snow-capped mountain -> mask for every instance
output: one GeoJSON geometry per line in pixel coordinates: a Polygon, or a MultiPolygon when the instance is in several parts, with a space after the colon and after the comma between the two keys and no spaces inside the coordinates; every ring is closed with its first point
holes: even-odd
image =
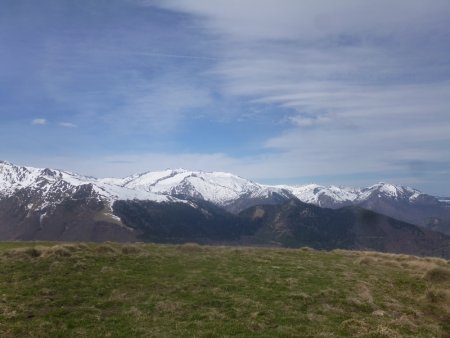
{"type": "MultiPolygon", "coordinates": [[[[120,240],[133,240],[139,235],[132,226],[138,224],[159,223],[176,227],[182,219],[207,229],[206,224],[214,228],[223,223],[222,232],[229,227],[228,220],[233,227],[240,221],[231,221],[224,211],[220,211],[217,207],[225,208],[236,213],[250,205],[279,203],[294,196],[283,189],[261,185],[228,173],[211,173],[181,169],[139,174],[124,178],[96,179],[61,170],[43,169],[17,165],[7,162],[0,162],[0,239],[22,239],[99,240],[105,239],[120,240]],[[217,205],[216,209],[205,202],[217,205]]],[[[222,233],[222,239],[227,237],[222,233]]]]}
{"type": "Polygon", "coordinates": [[[433,196],[425,194],[413,188],[381,182],[365,188],[355,188],[331,186],[322,186],[314,184],[299,186],[280,186],[289,191],[301,201],[322,207],[336,209],[348,206],[357,206],[383,214],[406,222],[430,228],[434,230],[450,234],[450,204],[442,202],[437,198],[433,196]]]}
{"type": "Polygon", "coordinates": [[[132,189],[115,184],[110,184],[92,177],[88,177],[65,171],[50,169],[43,169],[24,166],[18,166],[8,162],[0,161],[0,197],[6,197],[11,196],[20,191],[26,190],[32,195],[40,198],[36,200],[37,205],[32,206],[43,208],[52,203],[58,203],[67,198],[73,196],[81,189],[91,189],[92,196],[96,196],[110,205],[116,200],[141,199],[161,202],[174,200],[166,195],[157,194],[144,190],[132,189]]]}
{"type": "Polygon", "coordinates": [[[372,199],[386,199],[394,201],[407,201],[412,203],[416,200],[428,196],[413,188],[401,186],[382,182],[365,188],[356,188],[332,186],[324,186],[312,184],[297,186],[278,186],[289,191],[299,199],[304,202],[327,208],[339,208],[345,206],[360,204],[372,199]]]}
{"type": "Polygon", "coordinates": [[[131,189],[101,181],[95,178],[78,175],[67,171],[19,166],[6,162],[0,162],[0,239],[17,240],[85,240],[92,241],[111,240],[124,241],[136,239],[136,232],[131,228],[124,225],[120,218],[114,214],[114,205],[117,200],[143,200],[155,203],[168,202],[187,202],[168,195],[156,194],[148,191],[131,189]]]}
{"type": "Polygon", "coordinates": [[[40,217],[41,221],[53,213],[56,207],[60,208],[68,201],[90,199],[96,201],[103,214],[120,222],[114,214],[114,204],[118,201],[139,201],[187,203],[193,207],[198,207],[195,201],[205,201],[236,214],[249,207],[260,204],[279,204],[296,197],[301,201],[322,207],[335,209],[347,206],[360,206],[410,223],[426,226],[432,222],[434,228],[441,231],[450,232],[446,224],[450,217],[450,205],[412,188],[384,183],[379,183],[366,188],[355,188],[332,186],[322,186],[314,184],[298,186],[270,186],[257,183],[229,173],[217,172],[191,171],[183,169],[167,170],[142,173],[123,178],[107,178],[99,179],[80,175],[66,171],[19,166],[6,162],[0,162],[0,201],[15,199],[20,202],[21,208],[27,211],[27,215],[33,212],[40,217]]]}
{"type": "Polygon", "coordinates": [[[44,206],[51,202],[57,202],[72,195],[82,186],[88,186],[92,188],[92,193],[111,205],[117,200],[148,200],[162,202],[179,201],[176,196],[183,198],[191,198],[209,201],[219,206],[225,207],[244,197],[250,199],[260,199],[269,198],[275,194],[288,198],[294,197],[284,188],[262,185],[229,173],[217,172],[190,171],[182,169],[160,171],[137,174],[124,178],[109,178],[99,179],[80,175],[66,171],[19,166],[6,162],[0,162],[0,196],[6,197],[24,189],[33,192],[41,197],[40,202],[44,206]]]}
{"type": "Polygon", "coordinates": [[[175,196],[182,198],[204,200],[225,208],[230,211],[240,211],[249,204],[253,204],[257,202],[274,203],[279,199],[284,200],[295,197],[287,189],[259,184],[232,174],[223,172],[215,172],[193,171],[182,169],[172,170],[168,169],[163,171],[150,172],[138,174],[121,179],[110,178],[98,180],[103,184],[115,185],[132,190],[144,193],[149,192],[162,195],[175,196]]]}
{"type": "Polygon", "coordinates": [[[356,188],[332,186],[324,186],[313,184],[294,186],[283,185],[275,186],[263,185],[229,173],[219,172],[192,171],[181,169],[157,171],[138,174],[123,178],[107,178],[99,179],[80,175],[66,171],[19,166],[6,162],[0,162],[0,196],[9,196],[21,190],[26,190],[34,195],[39,195],[39,204],[34,207],[44,207],[49,203],[56,203],[74,194],[81,187],[91,187],[93,195],[106,202],[110,207],[116,200],[147,200],[159,202],[179,201],[181,199],[197,199],[207,201],[229,210],[238,212],[253,203],[241,203],[245,200],[258,202],[273,203],[296,197],[303,202],[317,205],[321,207],[336,208],[351,205],[359,205],[376,200],[382,200],[412,203],[425,203],[433,205],[439,204],[438,200],[415,189],[381,182],[366,188],[356,188]]]}

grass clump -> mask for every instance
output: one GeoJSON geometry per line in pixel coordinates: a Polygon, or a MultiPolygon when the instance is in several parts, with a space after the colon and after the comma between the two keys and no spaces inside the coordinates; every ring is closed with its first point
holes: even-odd
{"type": "Polygon", "coordinates": [[[139,246],[135,245],[122,245],[120,249],[122,254],[138,254],[143,252],[143,251],[139,246]]]}
{"type": "Polygon", "coordinates": [[[187,243],[180,245],[177,247],[179,251],[184,252],[188,252],[186,253],[193,252],[201,252],[205,249],[200,244],[194,243],[187,243]]]}
{"type": "Polygon", "coordinates": [[[41,256],[42,252],[38,248],[32,247],[28,247],[23,248],[19,248],[10,250],[3,253],[4,256],[9,258],[16,259],[36,258],[41,256]]]}
{"type": "Polygon", "coordinates": [[[114,254],[118,253],[118,250],[116,248],[109,244],[100,244],[95,247],[95,252],[101,254],[114,254]]]}
{"type": "Polygon", "coordinates": [[[450,268],[442,267],[443,266],[439,266],[431,269],[426,272],[424,276],[424,279],[432,283],[448,283],[450,286],[450,268]]]}
{"type": "Polygon", "coordinates": [[[446,290],[438,289],[430,289],[428,290],[427,290],[425,295],[427,300],[432,303],[437,303],[448,304],[450,310],[450,291],[446,290]]]}
{"type": "Polygon", "coordinates": [[[357,258],[355,262],[360,265],[370,265],[374,264],[377,260],[376,258],[366,256],[362,256],[364,257],[357,258]]]}
{"type": "Polygon", "coordinates": [[[45,253],[50,256],[51,255],[59,257],[70,257],[74,251],[70,249],[65,246],[54,246],[49,250],[45,253]]]}

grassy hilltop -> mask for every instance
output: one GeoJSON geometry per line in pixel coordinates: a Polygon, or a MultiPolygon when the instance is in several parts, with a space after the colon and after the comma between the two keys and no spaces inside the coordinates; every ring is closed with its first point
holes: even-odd
{"type": "Polygon", "coordinates": [[[329,252],[316,251],[306,248],[297,250],[232,247],[206,247],[195,245],[111,244],[0,243],[0,337],[39,337],[48,336],[73,337],[317,337],[450,337],[450,260],[368,252],[335,251],[329,252]]]}

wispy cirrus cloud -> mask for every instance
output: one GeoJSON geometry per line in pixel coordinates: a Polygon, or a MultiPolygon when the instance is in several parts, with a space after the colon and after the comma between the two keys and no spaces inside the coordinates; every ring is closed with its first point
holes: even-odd
{"type": "Polygon", "coordinates": [[[102,170],[120,175],[128,169],[136,171],[172,166],[185,166],[202,169],[231,171],[252,178],[292,179],[299,177],[323,178],[340,175],[333,184],[349,184],[365,175],[372,180],[399,177],[440,189],[450,191],[449,181],[443,173],[450,172],[450,95],[450,3],[446,0],[382,0],[378,1],[362,0],[125,0],[91,1],[87,6],[73,6],[69,0],[44,0],[24,6],[22,0],[0,3],[0,31],[12,33],[1,35],[0,72],[5,81],[0,81],[0,139],[8,142],[25,127],[34,143],[17,138],[7,153],[27,159],[38,153],[43,166],[56,166],[77,170],[77,162],[84,165],[81,171],[102,176],[102,170]],[[32,121],[37,113],[47,128],[39,128],[22,121],[32,121]],[[75,156],[53,162],[56,153],[75,156]],[[79,161],[83,157],[92,157],[92,161],[79,161]],[[113,160],[103,165],[109,155],[113,160]]]}
{"type": "Polygon", "coordinates": [[[264,146],[277,151],[277,162],[289,163],[283,159],[291,158],[289,166],[296,169],[298,174],[309,176],[335,173],[381,171],[404,171],[408,175],[408,163],[429,162],[428,169],[441,158],[450,158],[450,69],[448,55],[450,51],[450,3],[439,0],[427,3],[417,0],[348,1],[338,2],[329,0],[309,1],[288,0],[282,1],[268,0],[258,1],[226,1],[171,0],[158,3],[165,8],[190,14],[197,25],[221,42],[223,57],[210,72],[221,79],[222,89],[227,94],[253,103],[278,107],[280,113],[278,119],[286,123],[285,132],[268,139],[264,146]]]}
{"type": "Polygon", "coordinates": [[[108,124],[119,128],[128,127],[132,131],[149,130],[153,133],[162,133],[173,132],[184,119],[192,118],[196,118],[196,111],[201,109],[211,104],[212,100],[211,94],[207,89],[193,84],[186,80],[175,77],[166,76],[156,79],[152,82],[142,79],[137,79],[132,91],[125,87],[121,86],[116,88],[116,95],[120,102],[111,110],[103,115],[102,120],[108,124]]]}

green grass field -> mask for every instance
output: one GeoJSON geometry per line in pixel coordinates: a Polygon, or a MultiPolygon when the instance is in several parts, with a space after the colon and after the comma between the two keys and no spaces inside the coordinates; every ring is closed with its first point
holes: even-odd
{"type": "Polygon", "coordinates": [[[195,245],[111,244],[0,243],[0,337],[297,337],[450,337],[450,261],[434,258],[418,258],[413,256],[347,251],[320,252],[306,248],[297,250],[229,247],[206,247],[195,245]]]}

